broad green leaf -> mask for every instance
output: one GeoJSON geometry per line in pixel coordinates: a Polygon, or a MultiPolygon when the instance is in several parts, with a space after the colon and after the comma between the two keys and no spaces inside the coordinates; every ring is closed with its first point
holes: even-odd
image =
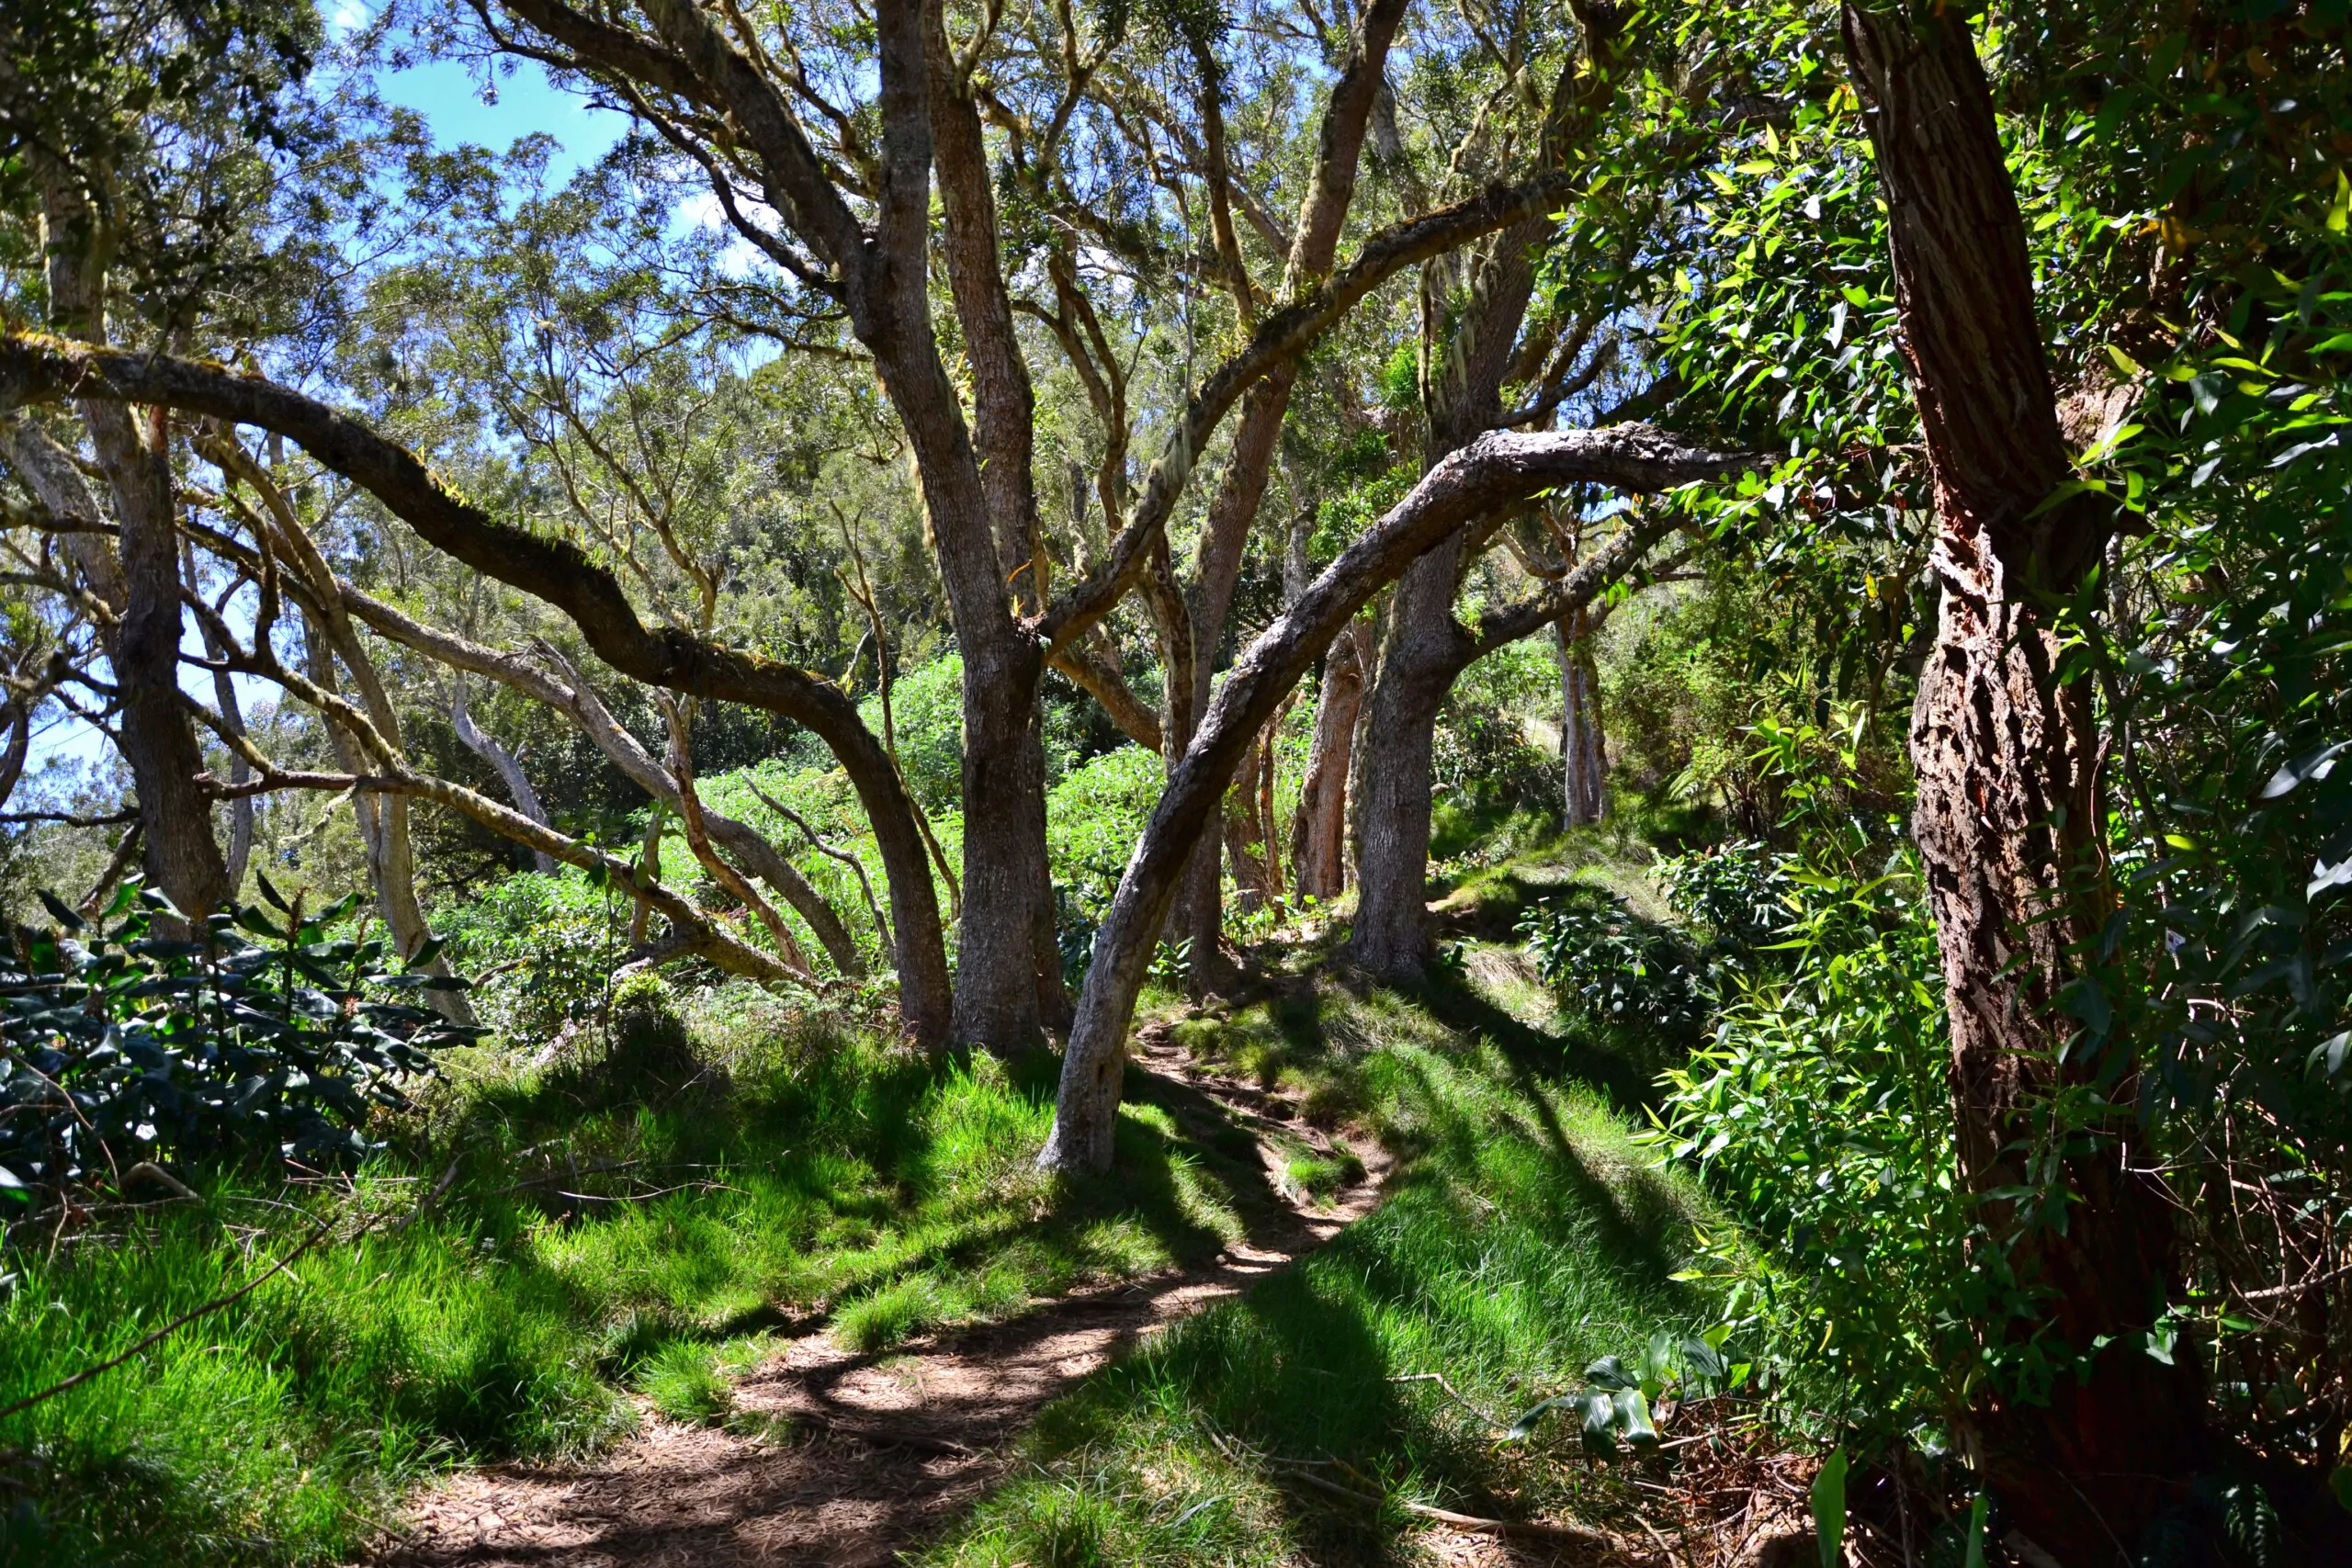
{"type": "Polygon", "coordinates": [[[1612,1354],[1601,1358],[1588,1367],[1584,1375],[1595,1386],[1612,1391],[1633,1386],[1639,1381],[1625,1368],[1620,1357],[1612,1354]]]}
{"type": "Polygon", "coordinates": [[[1840,1568],[1847,1512],[1846,1483],[1849,1460],[1841,1446],[1825,1461],[1811,1488],[1811,1506],[1815,1523],[1821,1568],[1840,1568]]]}

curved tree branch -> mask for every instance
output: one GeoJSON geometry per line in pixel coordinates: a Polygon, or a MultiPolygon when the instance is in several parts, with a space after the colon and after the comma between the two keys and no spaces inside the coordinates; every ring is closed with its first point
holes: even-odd
{"type": "Polygon", "coordinates": [[[441,481],[413,453],[328,406],[290,389],[204,362],[103,349],[30,333],[0,336],[0,405],[93,397],[179,408],[272,431],[302,446],[313,458],[367,491],[433,545],[480,572],[536,596],[568,615],[597,655],[617,671],[650,685],[762,708],[802,723],[831,748],[857,790],[884,856],[898,953],[902,1014],[911,1033],[928,1044],[945,1040],[948,1023],[948,971],[928,854],[897,771],[846,695],[819,676],[669,627],[645,626],[617,581],[576,546],[498,521],[441,481]]]}
{"type": "MultiPolygon", "coordinates": [[[[1235,664],[1154,811],[1101,928],[1064,1062],[1054,1130],[1039,1160],[1050,1168],[1101,1169],[1109,1164],[1125,1036],[1152,947],[1194,842],[1220,806],[1234,769],[1286,694],[1337,632],[1382,588],[1416,558],[1465,524],[1548,489],[1580,481],[1645,492],[1715,478],[1742,466],[1744,457],[1694,446],[1644,424],[1544,434],[1487,434],[1435,465],[1411,493],[1330,565],[1235,664]]],[[[1588,598],[1621,572],[1673,525],[1661,508],[1642,524],[1630,525],[1567,578],[1588,598]]]]}

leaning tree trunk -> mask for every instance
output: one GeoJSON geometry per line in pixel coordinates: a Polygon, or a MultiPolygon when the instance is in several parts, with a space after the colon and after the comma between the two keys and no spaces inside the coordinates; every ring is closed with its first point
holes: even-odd
{"type": "Polygon", "coordinates": [[[1370,636],[1359,621],[1344,627],[1327,650],[1307,764],[1292,829],[1294,880],[1298,897],[1329,903],[1346,888],[1347,786],[1354,736],[1364,696],[1364,650],[1370,636]]]}
{"type": "MultiPolygon", "coordinates": [[[[1979,1194],[2034,1187],[2047,1149],[2046,1111],[2056,1095],[2083,1089],[2131,1104],[2129,1045],[2057,1016],[2056,1001],[2113,907],[2099,837],[2099,732],[2087,682],[2061,678],[2058,609],[2099,558],[2110,519],[2089,497],[2046,505],[2071,472],[2038,324],[2023,224],[2005,165],[1988,86],[1958,13],[1911,22],[1846,6],[1843,30],[1886,189],[1901,330],[1935,480],[1941,617],[1914,714],[1915,824],[1936,918],[1951,1021],[1951,1081],[1962,1171],[1979,1194]]],[[[2000,1326],[2013,1339],[2045,1334],[2088,1359],[2086,1372],[2058,1378],[2044,1405],[1994,1393],[1973,1416],[1994,1483],[2021,1532],[2070,1565],[2107,1562],[2196,1468],[2203,1428],[2195,1356],[2160,1364],[2140,1348],[2174,1284],[2171,1217],[2158,1179],[2134,1169],[2112,1127],[2072,1130],[2054,1173],[2067,1193],[2063,1227],[2046,1223],[2041,1204],[1987,1201],[1993,1238],[2027,1287],[2045,1296],[2036,1316],[2000,1326]]]]}
{"type": "MultiPolygon", "coordinates": [[[[1233,773],[1305,671],[1372,596],[1423,554],[1454,536],[1468,521],[1548,488],[1582,480],[1645,491],[1721,474],[1739,460],[1686,446],[1644,425],[1544,435],[1487,434],[1438,464],[1403,501],[1329,567],[1237,660],[1148,824],[1100,930],[1062,1066],[1054,1126],[1039,1164],[1058,1170],[1101,1170],[1111,1163],[1126,1034],[1152,950],[1193,848],[1216,821],[1233,773]]],[[[1587,600],[1656,542],[1660,526],[1630,527],[1564,580],[1552,616],[1587,600]]]]}

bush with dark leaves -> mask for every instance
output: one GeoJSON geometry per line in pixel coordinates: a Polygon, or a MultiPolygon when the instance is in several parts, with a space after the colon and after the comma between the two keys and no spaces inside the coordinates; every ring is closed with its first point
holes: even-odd
{"type": "Polygon", "coordinates": [[[475,1032],[410,1001],[424,988],[463,988],[463,981],[424,974],[437,943],[396,970],[380,939],[344,933],[356,896],[308,916],[263,881],[271,909],[249,908],[209,917],[198,940],[167,940],[153,933],[157,917],[177,918],[161,896],[129,885],[92,920],[43,894],[56,929],[20,928],[0,960],[0,1190],[21,1197],[33,1188],[64,1188],[154,1159],[291,1161],[311,1168],[346,1168],[371,1149],[366,1124],[377,1108],[406,1105],[402,1084],[430,1071],[434,1049],[471,1039],[475,1032]]]}

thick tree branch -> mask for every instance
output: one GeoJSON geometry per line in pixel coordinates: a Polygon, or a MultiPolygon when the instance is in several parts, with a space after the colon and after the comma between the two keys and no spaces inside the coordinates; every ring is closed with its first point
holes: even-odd
{"type": "Polygon", "coordinates": [[[812,730],[831,749],[856,788],[884,854],[899,952],[902,1013],[910,1031],[927,1043],[944,1040],[948,1020],[947,972],[937,903],[924,843],[897,771],[846,695],[820,677],[668,627],[648,628],[617,581],[577,547],[498,521],[442,482],[414,454],[313,399],[221,367],[159,355],[125,353],[32,335],[0,336],[0,405],[88,396],[175,407],[272,431],[302,446],[313,458],[366,490],[434,546],[486,575],[532,594],[569,615],[599,658],[631,679],[712,700],[741,703],[786,716],[812,730]]]}
{"type": "MultiPolygon", "coordinates": [[[[1723,476],[1747,459],[1691,446],[1646,425],[1544,434],[1487,434],[1434,466],[1408,496],[1340,555],[1238,660],[1155,809],[1101,929],[1064,1063],[1056,1125],[1040,1162],[1057,1168],[1101,1168],[1108,1164],[1125,1039],[1152,947],[1194,842],[1222,804],[1233,770],[1287,693],[1340,627],[1414,559],[1470,521],[1569,482],[1600,483],[1629,491],[1652,491],[1723,476]]],[[[1570,576],[1587,598],[1671,525],[1663,519],[1626,530],[1611,550],[1599,552],[1570,576]]]]}

